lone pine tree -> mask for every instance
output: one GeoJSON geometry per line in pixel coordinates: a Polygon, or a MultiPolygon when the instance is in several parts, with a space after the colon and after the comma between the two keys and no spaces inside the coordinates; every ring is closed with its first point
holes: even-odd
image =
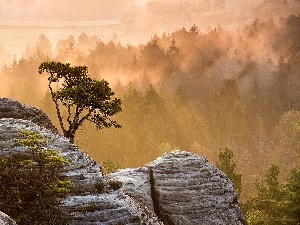
{"type": "Polygon", "coordinates": [[[122,127],[111,117],[122,110],[121,105],[121,100],[117,98],[111,98],[114,94],[109,86],[109,83],[105,80],[98,81],[90,77],[88,73],[88,68],[85,66],[79,66],[71,67],[69,63],[65,64],[58,62],[44,62],[39,67],[39,73],[47,72],[51,75],[48,78],[48,85],[53,102],[55,103],[56,111],[61,128],[65,137],[69,139],[73,144],[76,132],[80,126],[82,126],[83,122],[87,120],[95,124],[97,129],[100,129],[113,126],[117,128],[122,127]],[[53,84],[60,84],[55,87],[60,87],[56,91],[53,84]],[[67,115],[65,117],[63,113],[67,115]]]}

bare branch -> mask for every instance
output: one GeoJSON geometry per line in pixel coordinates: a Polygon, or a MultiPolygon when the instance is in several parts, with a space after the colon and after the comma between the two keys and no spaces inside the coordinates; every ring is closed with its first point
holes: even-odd
{"type": "Polygon", "coordinates": [[[70,119],[71,117],[71,106],[69,105],[67,106],[68,112],[67,122],[69,123],[70,127],[72,123],[70,119]]]}

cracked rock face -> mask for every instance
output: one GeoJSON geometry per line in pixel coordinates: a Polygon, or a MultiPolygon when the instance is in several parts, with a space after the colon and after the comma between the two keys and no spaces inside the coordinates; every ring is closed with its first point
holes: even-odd
{"type": "Polygon", "coordinates": [[[143,168],[119,170],[118,172],[109,175],[109,178],[119,180],[123,182],[123,191],[129,194],[155,212],[165,225],[186,225],[190,224],[197,225],[241,225],[246,223],[237,201],[237,195],[233,185],[224,173],[208,162],[206,158],[192,153],[181,151],[174,151],[165,154],[143,168]]]}
{"type": "Polygon", "coordinates": [[[101,224],[105,225],[128,224],[136,225],[145,224],[149,224],[158,225],[162,224],[152,212],[133,198],[126,194],[120,189],[115,190],[109,186],[110,180],[107,180],[102,174],[102,169],[100,165],[89,157],[66,139],[59,134],[54,134],[46,128],[37,125],[29,121],[19,119],[3,118],[0,121],[0,156],[5,156],[17,151],[24,151],[24,147],[16,146],[14,139],[21,138],[20,130],[31,130],[43,135],[43,136],[51,141],[48,144],[47,148],[58,151],[60,155],[67,159],[69,163],[64,174],[66,178],[72,181],[74,185],[71,192],[67,198],[62,201],[61,209],[73,216],[73,220],[68,224],[73,225],[97,225],[101,224]],[[101,186],[101,194],[97,188],[101,186]]]}
{"type": "Polygon", "coordinates": [[[0,224],[3,225],[17,225],[14,220],[12,220],[9,216],[2,212],[0,212],[0,224]]]}

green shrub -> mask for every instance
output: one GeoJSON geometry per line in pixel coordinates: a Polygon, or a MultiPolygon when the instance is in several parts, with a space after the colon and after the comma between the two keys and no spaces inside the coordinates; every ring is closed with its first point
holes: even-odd
{"type": "Polygon", "coordinates": [[[256,195],[251,197],[244,206],[246,213],[247,220],[249,225],[299,225],[300,223],[300,170],[293,169],[291,172],[290,178],[285,183],[281,183],[279,179],[280,170],[279,166],[272,164],[269,168],[264,178],[261,182],[257,181],[255,185],[256,185],[256,195]]]}
{"type": "Polygon", "coordinates": [[[104,175],[107,175],[111,173],[116,172],[119,168],[120,170],[120,165],[116,164],[112,161],[111,162],[110,158],[108,158],[102,162],[103,171],[104,175]]]}
{"type": "Polygon", "coordinates": [[[7,156],[0,156],[0,210],[12,217],[19,225],[37,224],[42,225],[53,224],[58,225],[67,224],[68,216],[65,215],[59,207],[60,200],[68,194],[71,186],[71,182],[62,178],[61,173],[68,161],[60,156],[56,151],[44,147],[49,142],[40,135],[30,131],[21,131],[23,139],[15,140],[16,144],[22,146],[26,147],[26,151],[15,152],[7,156]]]}
{"type": "Polygon", "coordinates": [[[238,199],[239,198],[242,191],[242,183],[241,178],[242,180],[242,175],[238,173],[236,173],[236,167],[237,167],[236,163],[233,159],[234,155],[232,150],[230,148],[226,147],[224,150],[220,149],[219,156],[219,160],[217,163],[217,167],[225,173],[226,175],[231,181],[233,183],[238,195],[238,199]]]}

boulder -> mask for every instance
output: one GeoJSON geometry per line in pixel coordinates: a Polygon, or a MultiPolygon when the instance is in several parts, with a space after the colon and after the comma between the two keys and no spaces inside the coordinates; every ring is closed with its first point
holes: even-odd
{"type": "Polygon", "coordinates": [[[28,120],[42,127],[44,127],[50,130],[54,133],[58,133],[58,131],[46,114],[41,110],[37,108],[30,106],[25,105],[20,103],[21,102],[16,101],[6,98],[0,98],[0,118],[11,118],[28,120]]]}
{"type": "Polygon", "coordinates": [[[0,211],[0,225],[17,225],[16,222],[7,215],[4,213],[0,211]]]}
{"type": "Polygon", "coordinates": [[[199,224],[204,225],[238,225],[247,224],[238,204],[237,198],[237,194],[232,183],[223,172],[208,162],[206,158],[193,153],[176,150],[172,152],[166,153],[161,157],[141,168],[120,170],[115,173],[109,175],[109,178],[118,180],[123,183],[122,190],[129,195],[149,208],[152,209],[165,225],[184,225],[191,224],[195,225],[199,224]]]}
{"type": "Polygon", "coordinates": [[[154,214],[146,206],[142,205],[133,198],[125,194],[119,187],[119,182],[107,179],[103,176],[101,167],[97,162],[93,160],[85,153],[72,144],[65,138],[59,134],[55,134],[44,127],[39,126],[30,121],[21,119],[3,118],[0,121],[0,156],[7,156],[13,152],[24,151],[24,148],[15,144],[15,139],[21,138],[20,130],[27,130],[34,131],[42,135],[49,140],[47,148],[55,150],[62,156],[68,160],[69,164],[65,169],[64,176],[73,182],[74,186],[71,192],[67,198],[62,200],[61,209],[73,216],[73,220],[69,224],[74,225],[85,224],[83,225],[101,224],[105,225],[126,224],[138,225],[139,224],[150,224],[157,225],[162,224],[154,214]]]}

